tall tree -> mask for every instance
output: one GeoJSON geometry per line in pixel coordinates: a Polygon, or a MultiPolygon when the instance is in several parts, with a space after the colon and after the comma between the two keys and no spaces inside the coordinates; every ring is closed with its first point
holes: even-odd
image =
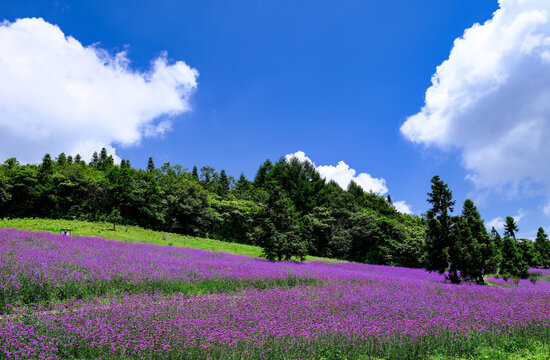
{"type": "Polygon", "coordinates": [[[150,174],[151,173],[155,170],[155,167],[154,162],[152,157],[149,157],[148,161],[147,170],[150,174]]]}
{"type": "Polygon", "coordinates": [[[444,182],[436,175],[431,180],[431,192],[428,193],[428,202],[433,206],[427,211],[428,227],[426,237],[427,263],[427,270],[432,271],[436,271],[442,274],[446,274],[447,279],[454,283],[460,283],[457,266],[457,255],[454,248],[453,219],[449,213],[453,211],[453,207],[455,203],[452,199],[452,192],[444,182]]]}
{"type": "Polygon", "coordinates": [[[544,231],[544,230],[541,226],[538,230],[537,235],[534,246],[535,254],[535,261],[536,265],[545,268],[550,268],[550,239],[549,241],[548,236],[544,231]]]}
{"type": "Polygon", "coordinates": [[[229,192],[230,188],[229,178],[226,174],[225,170],[222,169],[220,173],[218,188],[218,195],[222,196],[222,197],[226,196],[229,192]]]}
{"type": "Polygon", "coordinates": [[[292,202],[287,198],[282,190],[277,187],[273,187],[271,191],[266,205],[264,211],[260,225],[256,230],[256,236],[260,245],[263,249],[264,256],[269,260],[288,260],[295,256],[302,261],[307,254],[307,243],[302,238],[300,233],[296,216],[292,202]]]}
{"type": "Polygon", "coordinates": [[[511,237],[515,242],[516,239],[516,234],[518,230],[518,227],[516,223],[514,218],[510,216],[507,216],[505,220],[504,229],[504,235],[507,236],[511,237]]]}

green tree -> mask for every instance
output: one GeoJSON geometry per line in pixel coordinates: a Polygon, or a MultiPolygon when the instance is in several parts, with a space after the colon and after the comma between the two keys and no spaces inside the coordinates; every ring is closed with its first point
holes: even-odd
{"type": "Polygon", "coordinates": [[[57,165],[62,166],[67,162],[67,158],[65,154],[63,152],[59,154],[56,160],[57,160],[57,165]]]}
{"type": "Polygon", "coordinates": [[[545,268],[550,268],[550,241],[547,234],[545,233],[543,228],[539,227],[536,238],[534,246],[535,256],[534,255],[536,265],[545,268]]]}
{"type": "Polygon", "coordinates": [[[505,220],[504,229],[504,236],[508,236],[512,238],[515,242],[516,238],[516,234],[518,230],[518,227],[516,223],[514,218],[510,216],[507,216],[505,220]]]}
{"type": "Polygon", "coordinates": [[[109,218],[109,223],[110,221],[113,225],[113,230],[116,230],[116,225],[121,223],[122,219],[122,217],[119,209],[114,208],[111,212],[108,218],[109,218]]]}
{"type": "Polygon", "coordinates": [[[263,249],[264,256],[269,260],[288,260],[295,257],[303,261],[307,253],[307,244],[301,237],[296,216],[292,202],[287,198],[282,190],[277,187],[273,187],[270,192],[268,200],[265,206],[260,224],[257,228],[255,234],[259,244],[263,249]]]}
{"type": "Polygon", "coordinates": [[[224,197],[229,193],[230,187],[229,179],[227,175],[226,174],[225,170],[222,169],[220,173],[218,188],[218,195],[224,197]]]}
{"type": "Polygon", "coordinates": [[[155,170],[155,167],[154,162],[152,157],[149,157],[148,161],[147,170],[150,174],[151,173],[155,170]]]}
{"type": "Polygon", "coordinates": [[[457,263],[457,255],[454,242],[455,238],[453,232],[454,220],[449,213],[453,211],[453,207],[455,203],[452,199],[452,192],[444,182],[436,175],[431,180],[431,191],[428,195],[427,201],[433,206],[427,211],[428,227],[426,234],[427,270],[432,271],[436,271],[442,274],[448,273],[444,276],[453,283],[459,283],[460,279],[458,274],[457,263]]]}
{"type": "Polygon", "coordinates": [[[509,235],[505,235],[502,242],[502,260],[501,265],[499,271],[500,276],[507,280],[511,277],[523,278],[527,278],[528,274],[529,266],[523,259],[516,245],[516,241],[512,239],[509,235]]]}

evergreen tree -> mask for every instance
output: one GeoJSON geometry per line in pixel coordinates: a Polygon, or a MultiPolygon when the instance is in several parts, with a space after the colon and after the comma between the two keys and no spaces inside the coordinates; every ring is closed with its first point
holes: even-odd
{"type": "Polygon", "coordinates": [[[67,162],[68,164],[72,164],[73,162],[73,158],[70,154],[67,158],[67,162]]]}
{"type": "Polygon", "coordinates": [[[229,193],[230,187],[229,179],[227,176],[225,172],[226,171],[222,169],[220,173],[220,175],[218,187],[218,195],[223,196],[221,197],[225,196],[229,193]]]}
{"type": "Polygon", "coordinates": [[[544,230],[541,226],[538,230],[537,235],[534,246],[534,259],[536,265],[545,268],[550,268],[550,239],[549,241],[548,236],[544,231],[544,230]]]}
{"type": "Polygon", "coordinates": [[[148,161],[147,170],[150,174],[151,173],[155,170],[155,167],[152,157],[149,157],[148,161]]]}
{"type": "Polygon", "coordinates": [[[196,182],[200,182],[199,181],[198,169],[197,166],[193,166],[192,173],[192,180],[193,178],[196,182]]]}
{"type": "Polygon", "coordinates": [[[99,161],[99,157],[97,152],[95,150],[94,152],[91,159],[90,164],[95,167],[96,166],[98,165],[99,161]]]}
{"type": "Polygon", "coordinates": [[[59,154],[57,158],[57,165],[62,166],[67,162],[67,159],[65,153],[63,153],[63,152],[59,154]]]}
{"type": "Polygon", "coordinates": [[[81,160],[81,155],[79,154],[78,153],[75,157],[74,161],[76,164],[80,164],[81,160]]]}
{"type": "Polygon", "coordinates": [[[518,231],[518,227],[513,217],[509,216],[507,216],[505,220],[504,229],[504,235],[507,236],[511,237],[515,242],[516,239],[516,232],[518,231]]]}
{"type": "Polygon", "coordinates": [[[50,154],[45,154],[45,156],[43,158],[42,163],[40,167],[40,173],[43,175],[48,175],[52,173],[53,173],[53,162],[51,158],[50,154]]]}
{"type": "Polygon", "coordinates": [[[121,162],[120,167],[121,169],[125,169],[127,168],[127,164],[125,159],[122,159],[121,162]]]}
{"type": "Polygon", "coordinates": [[[307,244],[302,238],[299,229],[294,208],[291,201],[287,198],[282,190],[277,187],[273,187],[270,192],[269,196],[260,225],[256,230],[256,237],[260,245],[263,249],[264,256],[269,260],[288,260],[295,256],[302,261],[307,254],[307,244]]]}
{"type": "Polygon", "coordinates": [[[502,247],[501,251],[502,255],[502,260],[501,265],[499,270],[499,274],[507,281],[510,277],[525,278],[528,276],[529,265],[524,261],[516,245],[516,241],[512,239],[509,235],[505,235],[502,242],[502,247]]]}
{"type": "Polygon", "coordinates": [[[444,276],[453,283],[459,283],[460,279],[458,274],[457,263],[457,253],[454,248],[455,242],[453,231],[454,220],[449,213],[453,211],[453,207],[455,203],[452,199],[452,192],[444,182],[436,175],[431,179],[432,186],[427,201],[433,206],[428,211],[426,215],[428,220],[428,228],[426,234],[427,270],[432,271],[437,271],[442,274],[448,273],[444,276]]]}
{"type": "Polygon", "coordinates": [[[105,147],[103,147],[100,152],[99,159],[99,161],[100,163],[104,163],[107,159],[108,155],[107,151],[105,147]]]}

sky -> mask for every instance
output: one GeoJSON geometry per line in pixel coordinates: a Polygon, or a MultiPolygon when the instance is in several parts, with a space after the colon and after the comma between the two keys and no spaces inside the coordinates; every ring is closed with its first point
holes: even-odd
{"type": "Polygon", "coordinates": [[[425,213],[431,177],[438,175],[450,186],[457,204],[454,212],[459,212],[466,197],[474,200],[487,224],[501,229],[505,216],[515,216],[522,237],[534,238],[539,225],[550,231],[550,90],[550,2],[544,0],[426,0],[415,2],[402,0],[344,1],[131,1],[37,1],[3,0],[0,4],[0,108],[0,161],[13,156],[25,163],[38,163],[45,153],[81,154],[85,160],[104,146],[118,159],[129,159],[134,167],[145,167],[150,156],[158,167],[166,162],[187,167],[208,165],[236,177],[243,173],[252,180],[261,162],[294,155],[314,163],[323,177],[337,181],[343,188],[353,179],[366,190],[391,196],[400,212],[425,213]]]}

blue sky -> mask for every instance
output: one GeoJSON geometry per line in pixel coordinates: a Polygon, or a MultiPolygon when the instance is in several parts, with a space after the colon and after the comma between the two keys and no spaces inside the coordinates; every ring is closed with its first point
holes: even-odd
{"type": "MultiPolygon", "coordinates": [[[[495,88],[496,79],[512,79],[535,56],[531,54],[511,60],[531,34],[550,34],[544,20],[533,19],[516,48],[484,46],[497,42],[484,36],[490,33],[515,45],[514,21],[521,13],[550,10],[543,0],[531,0],[520,6],[517,0],[501,0],[502,16],[494,21],[495,31],[485,28],[466,39],[462,50],[438,74],[442,85],[433,91],[433,99],[425,96],[437,67],[448,59],[454,43],[471,25],[492,19],[500,4],[495,0],[351,1],[140,1],[124,2],[108,1],[1,1],[0,17],[8,22],[2,27],[14,30],[17,18],[43,17],[43,29],[56,25],[63,34],[114,59],[115,54],[125,51],[127,83],[132,84],[138,74],[153,73],[151,63],[164,58],[165,77],[159,76],[158,87],[173,79],[180,87],[162,87],[167,92],[140,110],[135,122],[112,125],[131,111],[131,105],[100,113],[92,107],[115,107],[125,99],[115,101],[85,95],[93,86],[78,87],[81,98],[94,98],[94,102],[59,116],[70,116],[78,126],[79,118],[114,117],[98,125],[107,129],[95,138],[85,138],[95,131],[55,120],[55,106],[35,105],[33,98],[44,95],[32,93],[23,105],[37,122],[37,136],[57,131],[71,139],[73,129],[80,143],[109,144],[120,158],[129,158],[134,166],[144,167],[150,155],[158,166],[167,161],[187,167],[209,165],[237,177],[242,171],[251,180],[262,161],[301,151],[317,165],[337,165],[340,160],[359,172],[383,180],[393,200],[406,202],[417,215],[425,211],[431,176],[439,174],[450,186],[460,207],[466,196],[474,199],[486,221],[509,215],[519,216],[520,235],[532,237],[539,226],[550,226],[550,218],[543,211],[550,197],[545,172],[550,166],[519,145],[520,156],[509,167],[523,173],[512,176],[502,165],[512,145],[496,149],[487,144],[496,141],[501,143],[518,133],[517,120],[510,120],[509,131],[493,135],[504,115],[491,110],[517,99],[512,84],[487,100],[486,90],[495,88]],[[533,158],[545,171],[520,166],[533,158]],[[461,110],[463,105],[472,103],[474,110],[461,110]],[[183,101],[166,100],[177,93],[183,101]],[[406,129],[402,125],[419,113],[406,129]],[[489,48],[483,56],[478,49],[489,48]]],[[[58,148],[70,154],[73,148],[63,149],[55,136],[21,137],[0,147],[1,158],[13,156],[34,162],[46,151],[56,154],[58,148]]],[[[4,61],[11,61],[31,47],[38,52],[43,38],[27,41],[19,40],[12,53],[4,46],[4,61]]],[[[31,62],[29,66],[65,69],[64,61],[80,61],[78,56],[61,59],[54,51],[50,54],[55,64],[31,62]]],[[[136,99],[154,98],[159,93],[141,82],[136,99]]],[[[21,101],[17,98],[0,103],[0,113],[9,114],[21,101]]],[[[530,117],[543,119],[532,127],[546,133],[546,109],[530,117]]],[[[116,89],[118,76],[106,77],[98,89],[116,89]]],[[[503,111],[513,119],[526,115],[515,111],[530,104],[524,103],[503,111]]],[[[544,60],[545,41],[532,48],[544,60]]],[[[544,94],[547,88],[532,86],[533,97],[544,94]]],[[[72,103],[60,96],[46,103],[72,103]]],[[[0,122],[0,126],[16,133],[20,131],[0,122]]],[[[531,138],[520,138],[522,143],[534,143],[531,138]]],[[[535,70],[550,74],[543,65],[535,70]]]]}

